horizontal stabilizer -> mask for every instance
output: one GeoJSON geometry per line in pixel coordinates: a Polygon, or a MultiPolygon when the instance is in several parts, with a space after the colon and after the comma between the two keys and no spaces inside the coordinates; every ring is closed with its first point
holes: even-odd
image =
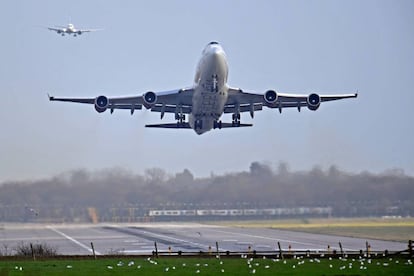
{"type": "MultiPolygon", "coordinates": [[[[146,125],[146,127],[153,128],[161,128],[180,129],[191,129],[191,128],[188,122],[184,122],[186,123],[174,123],[156,124],[152,124],[146,125]]],[[[254,125],[252,124],[243,124],[241,123],[237,125],[238,124],[228,123],[221,123],[221,128],[227,128],[246,127],[250,127],[254,125]]]]}
{"type": "Polygon", "coordinates": [[[189,123],[167,123],[165,124],[152,124],[146,125],[146,127],[153,128],[174,128],[172,129],[178,128],[187,129],[191,129],[189,123]]]}
{"type": "Polygon", "coordinates": [[[254,125],[252,124],[245,124],[239,123],[241,124],[236,125],[232,123],[222,123],[221,126],[221,128],[226,128],[241,127],[250,127],[254,125]]]}

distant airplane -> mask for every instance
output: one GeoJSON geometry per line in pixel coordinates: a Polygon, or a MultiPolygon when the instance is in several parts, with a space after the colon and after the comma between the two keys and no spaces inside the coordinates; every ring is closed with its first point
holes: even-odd
{"type": "Polygon", "coordinates": [[[29,212],[36,216],[37,216],[40,214],[34,209],[26,206],[25,209],[29,212]]]}
{"type": "Polygon", "coordinates": [[[146,125],[146,127],[163,128],[193,129],[198,134],[202,134],[212,129],[253,126],[250,124],[243,124],[240,120],[240,113],[249,112],[251,117],[254,118],[254,112],[259,111],[264,107],[277,108],[281,114],[283,108],[295,107],[299,111],[305,106],[314,111],[318,109],[321,102],[357,97],[357,93],[352,94],[322,95],[312,93],[308,95],[279,93],[274,90],[269,90],[263,93],[247,92],[239,88],[230,87],[227,83],[228,73],[228,66],[225,52],[218,42],[210,42],[204,49],[196,71],[194,85],[187,88],[181,88],[168,91],[158,92],[149,91],[140,96],[112,97],[100,96],[93,98],[60,98],[49,96],[49,101],[57,101],[81,103],[94,105],[96,111],[100,113],[109,109],[112,114],[115,109],[125,109],[130,111],[132,115],[136,109],[140,109],[144,106],[154,112],[160,112],[162,120],[165,113],[174,113],[177,123],[156,124],[146,125]],[[232,113],[232,122],[226,123],[219,120],[223,113],[232,113]],[[186,113],[188,117],[188,123],[185,119],[186,113]]]}
{"type": "Polygon", "coordinates": [[[76,29],[73,24],[70,23],[66,26],[61,26],[51,27],[47,27],[49,30],[54,31],[55,31],[63,36],[66,34],[70,35],[73,34],[76,38],[76,36],[86,32],[90,32],[102,30],[103,29],[76,29]]]}

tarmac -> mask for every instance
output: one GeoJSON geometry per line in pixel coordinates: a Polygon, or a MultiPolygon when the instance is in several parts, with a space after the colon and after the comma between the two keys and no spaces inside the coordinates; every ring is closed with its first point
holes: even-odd
{"type": "Polygon", "coordinates": [[[158,252],[216,252],[216,241],[219,251],[223,252],[272,251],[278,252],[278,241],[283,251],[326,251],[329,244],[331,250],[340,250],[339,243],[340,241],[344,251],[351,251],[366,250],[366,241],[370,244],[372,251],[399,251],[407,249],[407,243],[346,237],[329,235],[314,234],[265,228],[248,228],[230,227],[196,223],[178,223],[142,223],[120,224],[109,223],[101,224],[0,224],[0,255],[10,254],[20,243],[44,243],[55,248],[60,255],[92,255],[91,243],[93,243],[96,255],[117,254],[126,254],[130,255],[151,254],[155,249],[156,242],[158,252]]]}

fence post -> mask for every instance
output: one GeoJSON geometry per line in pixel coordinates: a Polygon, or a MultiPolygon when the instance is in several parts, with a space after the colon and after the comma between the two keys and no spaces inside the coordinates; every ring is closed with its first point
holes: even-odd
{"type": "Polygon", "coordinates": [[[344,255],[342,245],[340,241],[339,244],[339,245],[342,257],[344,255]]]}
{"type": "Polygon", "coordinates": [[[154,242],[155,250],[155,254],[158,259],[158,250],[156,241],[154,242]]]}
{"type": "Polygon", "coordinates": [[[219,250],[218,241],[216,241],[216,250],[217,254],[216,252],[217,255],[216,255],[219,259],[220,257],[219,250]]]}
{"type": "Polygon", "coordinates": [[[96,255],[94,247],[93,242],[91,242],[91,246],[94,258],[96,261],[96,255]]]}
{"type": "Polygon", "coordinates": [[[369,243],[368,242],[367,240],[366,242],[366,247],[367,257],[371,256],[370,255],[370,251],[371,247],[369,243]]]}
{"type": "Polygon", "coordinates": [[[280,242],[278,241],[279,255],[281,259],[284,259],[283,253],[281,247],[280,242]]]}
{"type": "Polygon", "coordinates": [[[411,257],[413,257],[414,256],[413,253],[413,241],[411,240],[408,241],[408,247],[410,248],[408,248],[410,256],[411,257]]]}

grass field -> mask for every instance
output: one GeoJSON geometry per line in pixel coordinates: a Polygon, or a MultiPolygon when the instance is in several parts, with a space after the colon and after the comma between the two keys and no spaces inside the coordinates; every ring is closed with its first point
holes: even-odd
{"type": "Polygon", "coordinates": [[[282,229],[306,232],[344,236],[363,238],[386,240],[395,241],[407,242],[409,239],[414,240],[414,219],[412,218],[391,219],[371,218],[355,218],[351,219],[321,219],[273,220],[251,221],[237,221],[215,222],[214,223],[228,226],[245,227],[252,227],[269,228],[282,229]]]}
{"type": "Polygon", "coordinates": [[[78,260],[10,261],[0,260],[0,276],[7,275],[128,275],[138,274],[143,275],[248,275],[254,274],[261,275],[413,275],[414,268],[411,261],[407,259],[386,258],[380,259],[333,259],[301,258],[285,260],[275,259],[265,259],[233,258],[229,259],[201,258],[192,258],[124,259],[120,258],[116,259],[78,260]]]}

